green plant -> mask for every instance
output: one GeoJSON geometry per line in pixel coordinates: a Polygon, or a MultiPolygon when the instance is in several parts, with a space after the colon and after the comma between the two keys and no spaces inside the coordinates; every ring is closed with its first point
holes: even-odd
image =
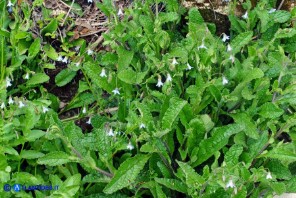
{"type": "MultiPolygon", "coordinates": [[[[0,183],[29,185],[56,185],[58,189],[43,191],[6,192],[0,188],[1,197],[19,196],[56,197],[127,197],[131,196],[176,197],[272,197],[273,193],[295,192],[295,126],[296,122],[295,57],[296,28],[290,25],[296,18],[296,10],[268,12],[275,5],[266,0],[262,0],[252,9],[249,0],[243,5],[247,12],[243,18],[230,14],[229,18],[231,22],[230,37],[224,34],[222,39],[215,35],[215,25],[204,21],[198,9],[193,8],[188,11],[175,0],[136,1],[129,7],[124,9],[124,16],[117,16],[118,11],[108,0],[96,5],[108,16],[110,23],[109,31],[103,35],[104,43],[110,50],[95,52],[81,40],[71,43],[67,37],[63,39],[61,53],[48,44],[42,45],[43,52],[35,47],[41,45],[41,39],[56,38],[59,19],[52,19],[42,30],[41,38],[33,41],[31,33],[21,32],[19,28],[28,24],[28,20],[15,21],[11,32],[4,31],[8,26],[2,27],[3,42],[10,43],[10,50],[22,61],[1,66],[1,88],[1,110],[0,131],[0,183]],[[68,62],[67,67],[55,77],[55,84],[62,87],[69,83],[80,70],[83,74],[76,95],[62,111],[56,108],[57,99],[49,94],[41,85],[49,79],[37,66],[42,64],[54,69],[48,64],[53,61],[68,62]],[[59,119],[59,114],[77,108],[83,108],[77,116],[59,119]],[[36,72],[28,81],[15,83],[21,75],[26,75],[26,68],[36,72]],[[73,122],[79,120],[92,126],[91,131],[84,131],[73,122]],[[6,87],[8,74],[14,78],[13,87],[6,87]],[[70,49],[75,46],[81,46],[78,54],[70,49]],[[159,10],[158,3],[164,3],[165,9],[159,10]],[[8,104],[13,99],[15,103],[8,104]]],[[[2,20],[8,20],[3,8],[2,20]]]]}

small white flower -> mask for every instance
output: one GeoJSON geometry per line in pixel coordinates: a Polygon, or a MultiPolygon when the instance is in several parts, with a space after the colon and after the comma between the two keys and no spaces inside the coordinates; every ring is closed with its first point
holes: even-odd
{"type": "Polygon", "coordinates": [[[25,106],[25,104],[21,101],[19,101],[19,108],[21,108],[25,106]]]}
{"type": "Polygon", "coordinates": [[[9,0],[7,6],[8,7],[9,7],[13,6],[12,2],[9,0]]]}
{"type": "Polygon", "coordinates": [[[91,124],[91,118],[90,116],[87,122],[85,123],[90,124],[91,124]]]}
{"type": "Polygon", "coordinates": [[[139,127],[140,129],[145,128],[146,128],[145,124],[143,123],[141,123],[139,127]]]}
{"type": "Polygon", "coordinates": [[[273,8],[269,10],[268,13],[270,14],[276,11],[277,10],[273,8]]]}
{"type": "Polygon", "coordinates": [[[114,129],[110,128],[107,134],[108,136],[112,136],[113,138],[114,134],[113,130],[114,129]]]}
{"type": "Polygon", "coordinates": [[[127,149],[132,150],[134,149],[134,147],[131,143],[130,141],[128,145],[127,144],[127,149]]]}
{"type": "Polygon", "coordinates": [[[103,68],[100,74],[100,77],[107,77],[106,72],[107,71],[103,68]]]}
{"type": "Polygon", "coordinates": [[[23,78],[25,79],[29,79],[29,73],[26,73],[25,77],[23,78]]]}
{"type": "Polygon", "coordinates": [[[268,172],[266,176],[266,179],[272,179],[272,176],[270,172],[268,172]]]}
{"type": "Polygon", "coordinates": [[[229,43],[227,46],[227,51],[229,51],[227,52],[232,51],[232,49],[229,43]]]}
{"type": "Polygon", "coordinates": [[[172,80],[172,78],[170,74],[168,73],[167,75],[166,82],[171,82],[172,80]]]}
{"type": "Polygon", "coordinates": [[[198,50],[201,49],[207,49],[207,48],[204,43],[204,39],[203,38],[202,43],[198,48],[198,50]]]}
{"type": "Polygon", "coordinates": [[[162,80],[161,82],[161,77],[159,75],[158,80],[158,81],[156,85],[158,87],[162,87],[163,85],[162,80]]]}
{"type": "Polygon", "coordinates": [[[232,55],[230,55],[229,60],[233,61],[231,62],[234,63],[235,59],[236,58],[232,55]]]}
{"type": "Polygon", "coordinates": [[[84,106],[82,112],[84,115],[86,112],[86,108],[84,106]]]}
{"type": "Polygon", "coordinates": [[[11,171],[11,166],[7,166],[5,169],[6,172],[10,173],[11,171]]]}
{"type": "Polygon", "coordinates": [[[11,81],[12,80],[8,77],[6,77],[6,87],[12,86],[11,81]]]}
{"type": "Polygon", "coordinates": [[[9,98],[8,104],[13,104],[14,102],[11,96],[9,98]]]}
{"type": "Polygon", "coordinates": [[[77,52],[80,50],[80,46],[76,46],[75,48],[75,52],[76,50],[77,52]]]}
{"type": "Polygon", "coordinates": [[[235,185],[232,179],[230,179],[226,185],[226,188],[234,188],[235,186],[235,185]]]}
{"type": "Polygon", "coordinates": [[[124,15],[123,11],[121,10],[123,9],[119,9],[118,13],[116,14],[119,16],[120,16],[124,15]]]}
{"type": "Polygon", "coordinates": [[[227,39],[228,41],[230,37],[224,33],[223,32],[223,36],[222,40],[224,43],[227,39]]]}
{"type": "Polygon", "coordinates": [[[93,50],[89,49],[88,48],[87,53],[88,55],[92,55],[93,54],[93,50]]]}
{"type": "Polygon", "coordinates": [[[246,10],[246,12],[242,17],[242,18],[247,19],[248,19],[248,12],[246,10]]]}
{"type": "Polygon", "coordinates": [[[174,65],[178,64],[178,63],[175,57],[174,56],[172,63],[174,65]]]}
{"type": "Polygon", "coordinates": [[[187,62],[187,66],[186,70],[191,70],[193,67],[188,63],[187,62]]]}
{"type": "Polygon", "coordinates": [[[89,4],[90,3],[93,3],[93,0],[87,0],[89,4]]]}
{"type": "Polygon", "coordinates": [[[63,57],[62,56],[58,56],[57,61],[63,61],[63,57]]]}
{"type": "Polygon", "coordinates": [[[43,113],[45,113],[50,110],[48,108],[43,106],[42,109],[43,113]]]}
{"type": "Polygon", "coordinates": [[[229,81],[228,80],[224,75],[222,78],[222,84],[224,85],[228,84],[229,81]]]}
{"type": "Polygon", "coordinates": [[[62,60],[63,63],[67,63],[68,61],[68,57],[65,56],[62,60]]]}
{"type": "Polygon", "coordinates": [[[112,90],[113,94],[115,95],[119,94],[117,95],[120,95],[119,89],[118,88],[114,88],[116,89],[112,90]]]}
{"type": "Polygon", "coordinates": [[[80,63],[78,62],[74,64],[76,65],[74,66],[79,67],[80,63]]]}
{"type": "Polygon", "coordinates": [[[2,109],[6,108],[5,107],[5,103],[3,101],[0,107],[2,109]]]}

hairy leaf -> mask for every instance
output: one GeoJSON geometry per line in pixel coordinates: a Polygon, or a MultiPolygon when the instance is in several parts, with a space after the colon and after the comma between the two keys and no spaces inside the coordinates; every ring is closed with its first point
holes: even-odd
{"type": "Polygon", "coordinates": [[[122,163],[111,181],[107,185],[104,189],[104,193],[111,194],[119,190],[128,186],[133,183],[140,172],[144,167],[150,156],[151,155],[142,155],[138,154],[138,155],[128,159],[122,163]]]}

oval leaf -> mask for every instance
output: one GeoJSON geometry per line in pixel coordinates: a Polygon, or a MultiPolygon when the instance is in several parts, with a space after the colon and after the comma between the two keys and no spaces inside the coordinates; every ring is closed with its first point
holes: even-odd
{"type": "Polygon", "coordinates": [[[148,155],[136,155],[136,156],[126,160],[126,161],[121,164],[118,170],[112,180],[107,185],[104,190],[104,193],[111,194],[123,188],[128,186],[133,182],[134,182],[136,178],[148,160],[150,156],[148,155]]]}
{"type": "Polygon", "coordinates": [[[69,83],[75,76],[76,75],[76,71],[73,71],[69,69],[65,69],[63,70],[55,77],[55,81],[56,85],[60,87],[65,85],[69,83]]]}

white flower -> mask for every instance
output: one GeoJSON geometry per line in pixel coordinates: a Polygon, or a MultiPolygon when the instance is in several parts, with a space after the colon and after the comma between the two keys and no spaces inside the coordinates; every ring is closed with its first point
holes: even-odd
{"type": "Polygon", "coordinates": [[[176,60],[174,56],[172,63],[174,65],[178,64],[177,60],[176,60]]]}
{"type": "Polygon", "coordinates": [[[25,79],[29,79],[29,73],[26,73],[25,77],[23,78],[25,79]]]}
{"type": "Polygon", "coordinates": [[[88,48],[87,53],[88,55],[92,55],[93,54],[93,50],[89,49],[88,48]]]}
{"type": "Polygon", "coordinates": [[[19,101],[19,108],[21,108],[25,106],[25,104],[21,101],[19,101]]]}
{"type": "Polygon", "coordinates": [[[160,75],[158,78],[158,82],[157,82],[156,86],[159,87],[163,86],[163,84],[161,80],[161,79],[160,75]]]}
{"type": "Polygon", "coordinates": [[[247,19],[248,17],[248,12],[246,10],[246,12],[242,17],[242,18],[247,19]]]}
{"type": "Polygon", "coordinates": [[[57,61],[63,61],[63,57],[62,56],[58,56],[57,61]]]}
{"type": "Polygon", "coordinates": [[[118,13],[116,14],[119,16],[120,16],[124,15],[123,11],[121,10],[123,9],[119,9],[118,13]]]}
{"type": "Polygon", "coordinates": [[[112,128],[110,128],[107,134],[109,136],[114,136],[114,133],[112,128]]]}
{"type": "Polygon", "coordinates": [[[272,179],[272,176],[270,172],[268,172],[266,176],[266,179],[272,179]]]}
{"type": "Polygon", "coordinates": [[[224,43],[227,39],[228,41],[230,37],[224,33],[223,32],[223,36],[222,40],[224,43]]]}
{"type": "Polygon", "coordinates": [[[186,70],[191,70],[193,67],[188,63],[187,62],[187,66],[186,70]]]}
{"type": "Polygon", "coordinates": [[[45,113],[50,110],[48,108],[43,106],[42,109],[43,113],[45,113]]]}
{"type": "Polygon", "coordinates": [[[5,103],[3,101],[0,107],[2,109],[6,108],[5,107],[5,103]]]}
{"type": "Polygon", "coordinates": [[[106,72],[107,71],[103,68],[100,74],[100,77],[107,77],[106,72]]]}
{"type": "Polygon", "coordinates": [[[76,50],[78,52],[80,48],[80,46],[76,46],[75,48],[75,52],[76,50]]]}
{"type": "Polygon", "coordinates": [[[227,51],[229,51],[227,52],[232,51],[232,49],[229,43],[227,46],[227,51]]]}
{"type": "Polygon", "coordinates": [[[8,7],[9,7],[13,6],[12,2],[9,0],[7,6],[8,7]]]}
{"type": "Polygon", "coordinates": [[[268,13],[270,14],[276,11],[277,10],[273,8],[269,10],[268,13]]]}
{"type": "Polygon", "coordinates": [[[234,188],[235,186],[234,182],[233,182],[231,178],[226,185],[226,188],[234,188]]]}
{"type": "Polygon", "coordinates": [[[74,64],[76,65],[74,66],[79,67],[80,63],[78,62],[74,64]]]}
{"type": "Polygon", "coordinates": [[[12,98],[11,97],[10,95],[9,99],[8,104],[13,104],[14,102],[12,98]]]}
{"type": "Polygon", "coordinates": [[[84,106],[82,112],[84,115],[86,112],[86,108],[84,106]]]}
{"type": "Polygon", "coordinates": [[[7,166],[5,169],[6,172],[10,173],[11,171],[11,166],[7,166]]]}
{"type": "Polygon", "coordinates": [[[202,43],[198,48],[198,50],[201,49],[207,49],[207,48],[204,43],[204,39],[203,38],[202,43]]]}
{"type": "Polygon", "coordinates": [[[12,80],[8,77],[6,77],[6,87],[12,86],[11,81],[12,80]]]}
{"type": "Polygon", "coordinates": [[[171,82],[172,80],[172,78],[170,74],[168,73],[167,75],[166,82],[171,82]]]}
{"type": "Polygon", "coordinates": [[[85,123],[90,124],[91,124],[91,118],[90,116],[87,122],[85,123]]]}
{"type": "Polygon", "coordinates": [[[119,94],[117,95],[120,95],[119,89],[118,88],[114,88],[116,89],[112,90],[113,94],[115,95],[119,94]]]}
{"type": "Polygon", "coordinates": [[[93,0],[87,0],[88,3],[93,3],[93,0]]]}
{"type": "Polygon", "coordinates": [[[222,78],[222,84],[224,85],[228,84],[229,81],[228,80],[224,75],[222,78]]]}
{"type": "Polygon", "coordinates": [[[145,124],[143,123],[141,123],[139,127],[140,129],[145,128],[146,128],[145,124]]]}
{"type": "Polygon", "coordinates": [[[62,60],[63,63],[67,63],[68,61],[68,57],[65,56],[62,60]]]}
{"type": "Polygon", "coordinates": [[[233,61],[231,62],[234,63],[235,59],[236,58],[232,55],[230,55],[229,60],[233,61]]]}
{"type": "Polygon", "coordinates": [[[131,143],[130,141],[128,145],[127,144],[127,149],[132,150],[134,149],[134,147],[131,143]]]}

